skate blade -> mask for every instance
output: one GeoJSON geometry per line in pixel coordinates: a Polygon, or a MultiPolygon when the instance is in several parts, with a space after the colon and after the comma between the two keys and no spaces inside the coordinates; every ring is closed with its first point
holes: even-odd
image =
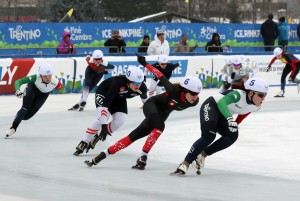
{"type": "Polygon", "coordinates": [[[186,174],[182,174],[173,172],[168,175],[173,176],[184,177],[185,175],[186,174]]]}
{"type": "Polygon", "coordinates": [[[283,98],[284,96],[275,95],[274,97],[279,98],[283,98]]]}
{"type": "Polygon", "coordinates": [[[143,170],[145,170],[145,166],[140,166],[134,165],[136,166],[132,166],[132,169],[143,170]]]}
{"type": "Polygon", "coordinates": [[[192,166],[197,175],[200,175],[201,174],[200,167],[199,165],[195,164],[197,162],[193,161],[192,166]]]}
{"type": "Polygon", "coordinates": [[[92,167],[94,165],[92,163],[87,160],[83,162],[89,167],[92,167]]]}

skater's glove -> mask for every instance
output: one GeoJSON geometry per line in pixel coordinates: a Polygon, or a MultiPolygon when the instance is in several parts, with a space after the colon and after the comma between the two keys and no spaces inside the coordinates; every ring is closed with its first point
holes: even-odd
{"type": "Polygon", "coordinates": [[[238,126],[237,121],[236,123],[232,117],[228,117],[230,118],[227,118],[228,123],[228,127],[231,132],[236,132],[238,130],[238,126]]]}
{"type": "Polygon", "coordinates": [[[180,66],[180,65],[181,64],[177,63],[175,64],[174,65],[175,69],[176,68],[180,66]]]}
{"type": "Polygon", "coordinates": [[[146,62],[146,58],[145,57],[138,54],[136,54],[138,58],[139,59],[137,59],[140,64],[144,66],[145,66],[149,63],[146,62]]]}
{"type": "Polygon", "coordinates": [[[268,66],[266,72],[270,72],[269,71],[271,68],[271,66],[268,66]]]}
{"type": "Polygon", "coordinates": [[[22,98],[26,95],[25,90],[23,93],[21,90],[17,90],[15,93],[18,98],[22,98]]]}
{"type": "Polygon", "coordinates": [[[146,76],[144,76],[144,82],[146,82],[146,76]]]}
{"type": "Polygon", "coordinates": [[[107,135],[110,135],[111,137],[111,135],[107,128],[107,124],[103,124],[102,127],[101,131],[99,135],[99,140],[103,141],[106,140],[107,135]]]}

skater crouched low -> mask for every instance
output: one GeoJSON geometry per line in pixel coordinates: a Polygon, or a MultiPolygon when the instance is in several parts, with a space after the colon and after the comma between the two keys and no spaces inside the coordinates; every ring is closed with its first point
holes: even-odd
{"type": "Polygon", "coordinates": [[[205,158],[215,153],[231,146],[238,138],[238,125],[252,112],[259,110],[267,94],[269,86],[262,78],[256,77],[252,77],[247,80],[245,84],[245,90],[229,90],[217,95],[212,96],[205,100],[200,109],[201,138],[195,141],[190,150],[183,161],[172,175],[182,175],[186,174],[191,163],[196,168],[198,172],[197,174],[200,174],[200,168],[204,167],[205,158]],[[221,136],[218,140],[214,141],[218,132],[221,136]],[[234,121],[233,114],[238,114],[237,118],[234,121]]]}

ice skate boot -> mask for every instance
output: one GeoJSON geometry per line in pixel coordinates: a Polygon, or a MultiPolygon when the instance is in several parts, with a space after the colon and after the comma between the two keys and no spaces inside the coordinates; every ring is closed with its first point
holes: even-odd
{"type": "Polygon", "coordinates": [[[172,176],[182,176],[186,174],[188,170],[189,166],[189,162],[188,164],[186,161],[182,162],[176,170],[175,172],[169,174],[172,176]]]}
{"type": "Polygon", "coordinates": [[[79,109],[79,104],[75,104],[74,106],[67,110],[70,111],[75,111],[79,109]]]}
{"type": "Polygon", "coordinates": [[[76,148],[76,150],[73,155],[77,156],[83,153],[83,151],[87,148],[88,144],[86,142],[82,141],[81,141],[76,148]]]}
{"type": "Polygon", "coordinates": [[[79,106],[79,111],[83,111],[86,105],[86,102],[81,102],[79,106]]]}
{"type": "Polygon", "coordinates": [[[281,91],[277,93],[274,97],[284,97],[284,93],[285,93],[282,89],[281,91]]]}
{"type": "Polygon", "coordinates": [[[90,149],[94,149],[95,147],[95,146],[100,139],[99,135],[96,134],[92,140],[90,141],[86,150],[86,153],[88,153],[90,149]]]}
{"type": "Polygon", "coordinates": [[[199,165],[201,169],[202,168],[204,167],[205,159],[207,156],[207,155],[203,150],[197,157],[196,161],[199,165]]]}
{"type": "Polygon", "coordinates": [[[147,163],[147,157],[148,156],[145,155],[141,156],[141,157],[137,159],[137,161],[136,165],[132,166],[132,169],[144,170],[147,163]]]}
{"type": "Polygon", "coordinates": [[[85,163],[88,167],[92,167],[93,165],[97,165],[98,163],[106,158],[106,156],[104,152],[102,152],[99,154],[94,158],[90,161],[86,160],[85,163]]]}
{"type": "Polygon", "coordinates": [[[12,127],[10,129],[6,131],[6,138],[10,137],[12,135],[16,132],[16,129],[12,127]]]}

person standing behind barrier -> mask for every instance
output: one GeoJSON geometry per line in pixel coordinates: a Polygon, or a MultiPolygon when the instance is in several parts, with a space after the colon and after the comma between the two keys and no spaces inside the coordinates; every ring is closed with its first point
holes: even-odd
{"type": "Polygon", "coordinates": [[[270,62],[267,69],[267,73],[269,70],[270,72],[271,66],[275,61],[277,59],[286,64],[282,72],[281,77],[281,91],[276,95],[273,97],[284,97],[285,91],[286,79],[287,75],[291,72],[289,79],[289,81],[296,83],[298,83],[298,92],[299,94],[300,86],[300,80],[296,78],[297,74],[299,73],[300,67],[300,60],[292,54],[286,51],[284,51],[280,48],[278,47],[274,49],[274,56],[275,56],[270,62]]]}
{"type": "Polygon", "coordinates": [[[223,48],[221,46],[222,43],[221,43],[219,34],[217,33],[213,33],[212,38],[209,42],[208,41],[205,47],[205,50],[208,52],[223,52],[223,48]]]}
{"type": "Polygon", "coordinates": [[[278,45],[282,47],[282,50],[286,51],[287,50],[288,40],[288,33],[289,29],[288,25],[285,20],[285,17],[280,17],[278,21],[279,36],[278,37],[278,45]]]}
{"type": "MultiPolygon", "coordinates": [[[[169,80],[172,74],[173,70],[179,66],[179,63],[173,64],[169,62],[168,56],[164,55],[160,55],[159,54],[157,63],[153,64],[152,66],[157,69],[162,73],[163,73],[168,80],[169,80]]],[[[150,82],[149,91],[149,97],[152,97],[155,93],[156,91],[156,95],[160,94],[162,90],[163,86],[161,82],[159,80],[154,74],[150,82]]]]}
{"type": "Polygon", "coordinates": [[[181,42],[180,40],[179,42],[175,44],[174,53],[178,52],[179,53],[184,53],[193,52],[198,46],[197,44],[194,46],[193,47],[189,45],[187,41],[188,37],[186,34],[183,34],[181,38],[181,42]]]}
{"type": "Polygon", "coordinates": [[[68,109],[69,111],[76,110],[83,111],[87,101],[89,93],[90,93],[97,84],[102,78],[104,74],[107,74],[113,71],[114,67],[114,66],[103,60],[103,52],[100,50],[95,50],[92,55],[92,57],[88,56],[87,55],[86,59],[88,66],[86,67],[85,74],[85,78],[83,91],[80,99],[78,103],[75,104],[72,108],[68,109]]]}
{"type": "Polygon", "coordinates": [[[144,35],[143,40],[143,41],[138,49],[138,52],[141,53],[147,53],[147,50],[150,43],[150,39],[149,35],[144,35]]]}
{"type": "Polygon", "coordinates": [[[112,33],[111,38],[107,40],[104,44],[105,47],[110,47],[109,49],[109,53],[124,53],[126,52],[124,47],[126,46],[126,43],[122,37],[119,33],[119,30],[113,30],[112,33]]]}
{"type": "Polygon", "coordinates": [[[269,46],[274,46],[276,38],[277,38],[279,34],[278,25],[273,20],[273,14],[269,14],[268,17],[268,19],[263,23],[261,27],[260,32],[264,41],[264,46],[265,51],[272,51],[273,49],[274,48],[269,46]]]}
{"type": "Polygon", "coordinates": [[[148,48],[147,53],[149,55],[159,55],[163,54],[168,56],[170,52],[170,49],[169,44],[167,40],[165,40],[165,36],[164,32],[160,31],[158,31],[155,37],[154,41],[151,42],[148,48]]]}
{"type": "Polygon", "coordinates": [[[75,44],[71,43],[70,38],[71,36],[69,32],[63,32],[62,36],[62,40],[59,44],[57,48],[57,54],[76,54],[76,48],[75,50],[74,45],[75,44]]]}
{"type": "Polygon", "coordinates": [[[33,75],[22,78],[15,81],[14,86],[16,91],[15,95],[19,98],[23,98],[23,102],[21,108],[17,113],[11,127],[6,133],[6,137],[9,137],[15,133],[20,123],[24,120],[28,120],[34,116],[39,110],[43,105],[47,99],[51,91],[55,89],[62,89],[62,84],[58,79],[53,76],[53,68],[49,63],[44,63],[39,66],[38,73],[33,75]],[[20,88],[22,84],[27,84],[27,86],[23,92],[20,88]]]}

